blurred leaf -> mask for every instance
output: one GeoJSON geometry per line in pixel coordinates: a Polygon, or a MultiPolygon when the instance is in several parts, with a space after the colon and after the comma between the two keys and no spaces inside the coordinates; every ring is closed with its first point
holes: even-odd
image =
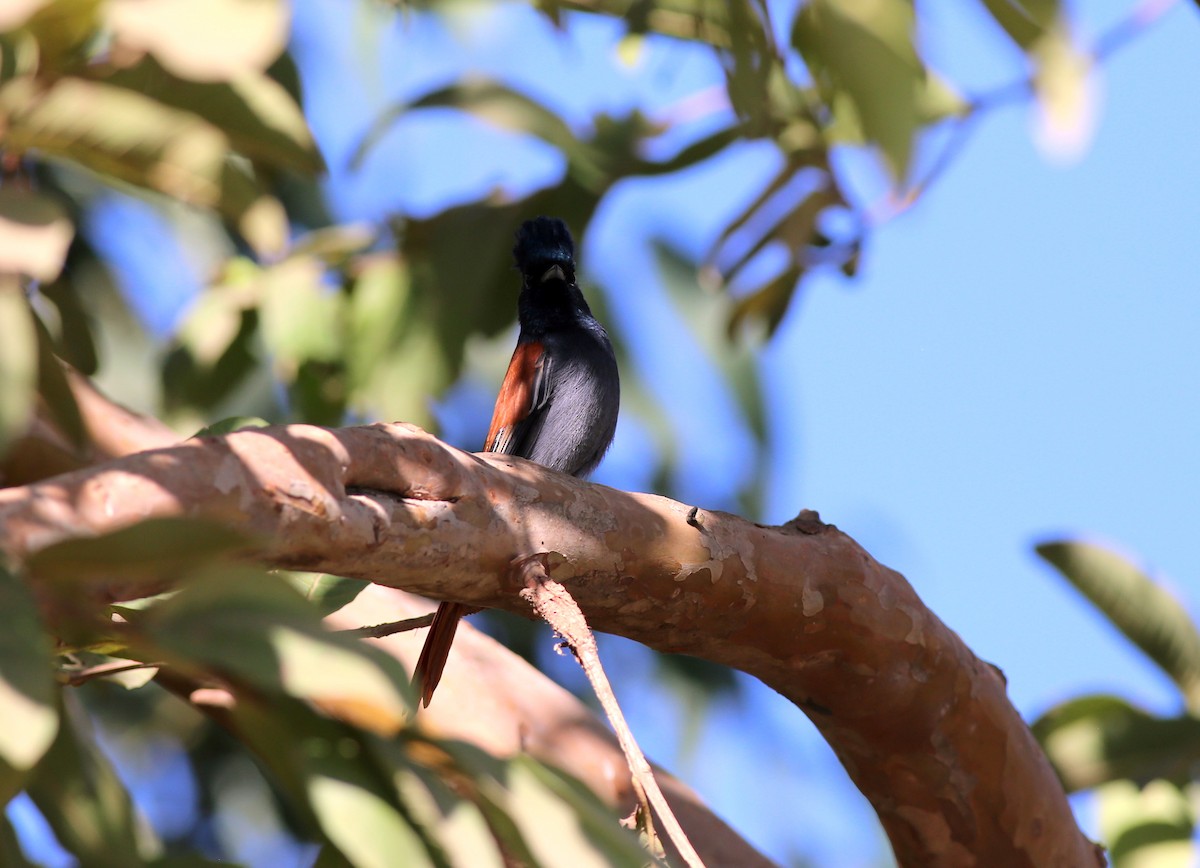
{"type": "Polygon", "coordinates": [[[1189,781],[1200,757],[1200,720],[1190,716],[1171,718],[1155,717],[1117,697],[1098,695],[1073,699],[1051,709],[1032,725],[1032,730],[1055,767],[1068,792],[1085,790],[1110,781],[1126,779],[1142,785],[1159,778],[1181,783],[1189,781]]]}
{"type": "Polygon", "coordinates": [[[301,364],[308,360],[335,361],[341,359],[343,348],[343,296],[322,284],[324,267],[314,258],[304,256],[291,258],[262,272],[258,289],[260,318],[264,343],[287,379],[294,378],[301,364]]]}
{"type": "Polygon", "coordinates": [[[14,868],[40,868],[27,859],[22,849],[18,838],[7,813],[0,811],[0,864],[14,868]]]}
{"type": "Polygon", "coordinates": [[[108,760],[83,730],[83,714],[69,701],[54,743],[32,775],[27,792],[54,832],[59,842],[84,865],[100,868],[119,868],[144,864],[158,846],[148,826],[139,823],[129,796],[108,760]]]}
{"type": "Polygon", "coordinates": [[[983,4],[991,16],[1020,48],[1027,51],[1059,20],[1061,13],[1059,0],[982,0],[983,4]]]}
{"type": "Polygon", "coordinates": [[[235,261],[227,270],[234,273],[249,270],[249,274],[236,273],[228,276],[226,282],[201,294],[177,335],[178,345],[168,354],[162,369],[162,391],[167,408],[192,407],[207,411],[229,396],[258,369],[259,363],[255,342],[258,331],[259,316],[254,304],[257,267],[235,261]]]}
{"type": "MultiPolygon", "coordinates": [[[[55,352],[85,376],[93,376],[99,367],[90,314],[80,299],[79,288],[74,280],[59,279],[40,288],[41,295],[52,302],[57,310],[59,323],[55,352]]],[[[88,257],[92,255],[89,250],[88,257]]]]}
{"type": "Polygon", "coordinates": [[[269,422],[258,417],[244,416],[233,416],[216,422],[201,429],[193,436],[197,438],[212,436],[218,436],[249,428],[265,428],[270,426],[269,422]]]}
{"type": "Polygon", "coordinates": [[[354,638],[325,629],[317,612],[285,581],[253,570],[228,568],[197,571],[178,594],[148,609],[138,628],[158,654],[186,671],[216,671],[262,690],[306,700],[330,714],[371,731],[391,735],[403,725],[413,704],[408,678],[395,659],[354,638]]]}
{"type": "Polygon", "coordinates": [[[231,145],[242,154],[273,167],[309,174],[321,171],[323,164],[301,109],[282,85],[260,72],[247,72],[227,82],[207,83],[192,81],[173,75],[152,59],[148,58],[132,68],[114,70],[105,77],[105,82],[136,92],[151,95],[162,104],[198,115],[228,135],[231,145]]]}
{"type": "Polygon", "coordinates": [[[415,109],[450,108],[469,113],[490,124],[503,129],[533,135],[563,152],[569,158],[579,158],[582,144],[560,116],[535,100],[500,83],[488,80],[469,80],[428,92],[416,100],[391,106],[373,123],[352,157],[351,167],[358,168],[368,153],[401,117],[415,109]]]}
{"type": "MultiPolygon", "coordinates": [[[[83,65],[85,59],[83,49],[88,42],[95,38],[103,22],[103,12],[101,0],[56,0],[44,4],[25,22],[25,26],[38,42],[39,67],[42,72],[60,73],[83,65]]],[[[21,0],[20,5],[27,5],[21,0]]]]}
{"type": "Polygon", "coordinates": [[[72,583],[81,577],[94,576],[100,573],[119,576],[125,581],[181,574],[198,566],[249,547],[250,539],[223,525],[208,520],[191,518],[153,518],[101,536],[70,539],[47,546],[28,558],[26,567],[43,582],[72,583]]]}
{"type": "MultiPolygon", "coordinates": [[[[258,755],[297,812],[307,819],[339,852],[323,851],[317,864],[332,866],[449,866],[439,857],[440,847],[413,826],[396,795],[389,768],[380,765],[374,746],[381,742],[340,722],[315,715],[310,709],[290,699],[273,699],[270,703],[243,691],[231,711],[233,724],[241,740],[258,755]]],[[[391,738],[382,744],[396,744],[391,738]]]]}
{"type": "Polygon", "coordinates": [[[1039,42],[1034,53],[1036,64],[1034,85],[1038,100],[1039,133],[1037,141],[1049,155],[1066,158],[1078,157],[1090,142],[1095,120],[1094,94],[1090,86],[1091,58],[1076,48],[1064,30],[1056,29],[1039,42]]]}
{"type": "Polygon", "coordinates": [[[205,0],[203,4],[180,3],[173,0],[113,0],[109,4],[109,23],[120,51],[148,51],[165,67],[177,75],[198,81],[231,81],[247,74],[264,70],[282,53],[288,35],[289,7],[281,0],[205,0]]]}
{"type": "Polygon", "coordinates": [[[90,443],[90,437],[76,401],[60,363],[54,353],[53,341],[40,319],[35,316],[35,324],[38,340],[38,391],[51,413],[58,428],[72,444],[82,451],[90,443]]]}
{"type": "Polygon", "coordinates": [[[518,755],[509,761],[510,773],[509,782],[518,823],[528,838],[532,849],[548,865],[556,864],[563,852],[571,865],[626,866],[638,868],[647,864],[650,859],[635,835],[615,822],[611,811],[581,782],[561,771],[539,763],[524,755],[518,755]]]}
{"type": "Polygon", "coordinates": [[[26,22],[26,20],[41,8],[48,4],[52,0],[10,0],[0,8],[0,33],[15,29],[26,22]]]}
{"type": "Polygon", "coordinates": [[[332,841],[356,868],[389,868],[396,865],[413,866],[431,864],[419,837],[394,808],[383,799],[353,782],[317,774],[308,779],[309,797],[315,812],[322,818],[322,826],[332,841]]]}
{"type": "Polygon", "coordinates": [[[371,583],[364,580],[343,577],[320,573],[294,573],[289,576],[292,583],[301,594],[315,606],[321,617],[327,616],[349,604],[363,591],[369,587],[371,583]]]}
{"type": "Polygon", "coordinates": [[[501,852],[482,813],[474,803],[455,792],[453,779],[442,768],[437,771],[414,762],[411,749],[402,750],[392,745],[376,746],[384,764],[390,768],[392,780],[401,802],[416,828],[422,830],[426,837],[440,845],[437,857],[448,865],[497,866],[504,864],[501,852]]]}
{"type": "Polygon", "coordinates": [[[1200,709],[1200,634],[1186,611],[1173,596],[1125,558],[1098,545],[1077,541],[1058,541],[1038,544],[1034,550],[1053,566],[1177,684],[1192,710],[1200,709]]]}
{"type": "Polygon", "coordinates": [[[817,85],[826,91],[836,113],[851,110],[866,139],[880,148],[895,179],[902,184],[907,176],[919,121],[919,97],[925,86],[925,69],[913,45],[914,14],[911,0],[810,0],[797,15],[793,32],[793,44],[802,54],[817,85]],[[847,96],[849,103],[838,102],[833,96],[839,92],[847,96]]]}
{"type": "Polygon", "coordinates": [[[635,0],[542,0],[537,5],[538,9],[549,15],[557,26],[560,13],[567,10],[624,18],[631,33],[656,33],[670,37],[706,43],[715,47],[728,48],[733,44],[730,19],[730,8],[733,4],[725,0],[656,0],[652,2],[639,2],[635,0]]]}
{"type": "Polygon", "coordinates": [[[0,188],[0,274],[17,273],[42,281],[52,281],[60,274],[74,231],[66,210],[51,197],[7,184],[0,188]]]}
{"type": "Polygon", "coordinates": [[[344,225],[331,226],[309,232],[296,239],[292,247],[292,255],[297,257],[304,256],[316,257],[328,265],[338,267],[344,264],[351,256],[362,252],[373,244],[377,236],[376,230],[368,224],[356,223],[344,225]]]}
{"type": "Polygon", "coordinates": [[[728,304],[726,297],[700,289],[697,278],[698,266],[663,243],[656,241],[654,248],[660,276],[676,312],[686,323],[707,357],[716,365],[730,395],[738,404],[744,420],[760,446],[765,445],[766,436],[765,400],[754,354],[747,346],[732,343],[726,339],[725,326],[728,304]]]}
{"type": "Polygon", "coordinates": [[[6,451],[10,443],[24,432],[32,416],[37,374],[37,335],[33,316],[18,279],[13,275],[0,275],[0,452],[6,451]]]}
{"type": "Polygon", "coordinates": [[[1190,868],[1195,865],[1196,848],[1192,840],[1195,828],[1188,800],[1178,787],[1165,781],[1154,781],[1142,789],[1128,782],[1118,781],[1106,785],[1099,790],[1100,826],[1104,841],[1109,842],[1108,853],[1113,868],[1190,868]]]}
{"type": "Polygon", "coordinates": [[[20,782],[51,745],[59,725],[57,708],[58,690],[53,675],[50,639],[43,629],[34,597],[24,582],[0,565],[0,609],[4,614],[4,628],[0,633],[0,737],[0,804],[5,804],[20,788],[20,782]]]}
{"type": "Polygon", "coordinates": [[[167,107],[150,96],[102,82],[66,77],[44,86],[28,78],[14,79],[0,86],[0,122],[5,128],[6,146],[14,155],[36,150],[47,158],[70,160],[107,178],[154,190],[191,204],[216,208],[235,223],[254,246],[270,252],[288,233],[281,211],[271,214],[270,197],[265,197],[256,178],[245,168],[230,161],[231,143],[227,135],[195,114],[167,107]]]}

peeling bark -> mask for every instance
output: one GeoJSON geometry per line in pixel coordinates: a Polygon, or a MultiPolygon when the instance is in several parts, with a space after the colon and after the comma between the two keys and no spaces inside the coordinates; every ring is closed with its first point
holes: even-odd
{"type": "MultiPolygon", "coordinates": [[[[260,544],[256,556],[273,565],[359,577],[432,597],[529,614],[515,587],[506,587],[507,565],[516,557],[553,551],[551,576],[569,589],[595,629],[630,637],[658,650],[695,655],[755,675],[796,704],[812,719],[878,813],[901,866],[1102,866],[1103,858],[1077,828],[1060,785],[1024,722],[1006,698],[1002,677],[925,607],[901,575],[877,563],[851,539],[809,512],[781,527],[766,527],[651,495],[625,493],[554,473],[517,458],[462,453],[409,425],[380,425],[334,430],[297,426],[245,431],[136,454],[0,494],[1,545],[20,559],[55,541],[113,530],[152,516],[205,516],[253,534],[260,544]]],[[[95,576],[100,593],[112,600],[136,592],[112,576],[95,576]]]]}

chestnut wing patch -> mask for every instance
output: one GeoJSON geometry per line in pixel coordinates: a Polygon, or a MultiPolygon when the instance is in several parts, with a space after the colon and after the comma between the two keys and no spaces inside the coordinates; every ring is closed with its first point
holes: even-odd
{"type": "Polygon", "coordinates": [[[549,378],[551,362],[540,342],[528,342],[517,345],[499,392],[485,445],[484,451],[518,455],[523,444],[524,434],[536,414],[545,408],[549,398],[549,378]]]}

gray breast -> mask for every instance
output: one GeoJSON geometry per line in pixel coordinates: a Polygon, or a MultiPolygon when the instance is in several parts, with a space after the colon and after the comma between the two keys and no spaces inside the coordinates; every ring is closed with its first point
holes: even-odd
{"type": "Polygon", "coordinates": [[[585,476],[593,470],[609,447],[615,432],[619,405],[619,383],[615,360],[607,337],[601,328],[598,332],[573,333],[569,336],[548,336],[546,341],[553,363],[547,406],[528,442],[532,444],[528,458],[553,469],[578,476],[585,476]]]}

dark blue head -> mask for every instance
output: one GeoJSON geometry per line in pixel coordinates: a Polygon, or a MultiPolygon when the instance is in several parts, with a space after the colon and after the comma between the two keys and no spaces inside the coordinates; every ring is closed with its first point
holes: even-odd
{"type": "Polygon", "coordinates": [[[568,283],[574,283],[574,244],[569,229],[563,221],[557,218],[541,216],[523,223],[517,233],[513,254],[516,265],[526,279],[533,283],[542,279],[546,271],[554,266],[560,266],[568,283]]]}

